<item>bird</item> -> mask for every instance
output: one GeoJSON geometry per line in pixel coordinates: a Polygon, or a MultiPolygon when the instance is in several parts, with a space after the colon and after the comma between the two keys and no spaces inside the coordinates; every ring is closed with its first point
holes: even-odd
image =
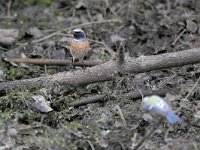
{"type": "Polygon", "coordinates": [[[70,47],[70,52],[72,56],[72,61],[75,62],[76,60],[81,61],[83,61],[83,59],[87,54],[90,48],[90,45],[85,33],[82,29],[78,28],[74,29],[73,29],[71,33],[72,33],[74,37],[71,42],[70,47]]]}
{"type": "Polygon", "coordinates": [[[148,96],[144,97],[142,101],[142,105],[143,109],[149,112],[157,115],[163,118],[166,118],[169,123],[172,124],[179,122],[181,122],[181,118],[172,111],[171,108],[164,99],[156,95],[151,95],[153,96],[148,96]]]}

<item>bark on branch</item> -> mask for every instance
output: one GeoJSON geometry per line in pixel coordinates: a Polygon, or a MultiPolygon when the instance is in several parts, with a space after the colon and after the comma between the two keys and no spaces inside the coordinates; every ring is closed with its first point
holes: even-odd
{"type": "MultiPolygon", "coordinates": [[[[103,63],[103,64],[88,68],[84,70],[78,70],[71,72],[64,72],[58,73],[54,75],[49,76],[22,80],[15,81],[5,82],[0,83],[0,90],[11,89],[19,87],[21,88],[36,87],[42,87],[49,86],[52,84],[57,83],[63,85],[70,85],[74,86],[83,85],[99,82],[106,81],[113,79],[114,79],[119,70],[118,63],[114,60],[110,60],[110,61],[103,63]]],[[[178,52],[169,53],[157,55],[147,56],[142,56],[138,58],[134,59],[134,58],[126,60],[125,61],[120,68],[121,68],[120,73],[124,74],[131,73],[139,73],[154,70],[162,69],[172,67],[176,67],[185,65],[189,64],[200,63],[200,48],[195,48],[197,49],[191,49],[178,52]]]]}

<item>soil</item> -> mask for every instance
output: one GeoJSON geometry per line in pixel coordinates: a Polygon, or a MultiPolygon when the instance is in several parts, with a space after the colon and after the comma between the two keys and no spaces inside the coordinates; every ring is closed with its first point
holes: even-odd
{"type": "MultiPolygon", "coordinates": [[[[200,75],[200,71],[199,64],[195,64],[173,68],[158,70],[137,74],[130,74],[126,76],[118,76],[115,80],[75,87],[69,86],[61,86],[55,83],[54,86],[40,89],[34,88],[29,89],[25,88],[15,89],[1,92],[0,97],[0,149],[48,149],[50,150],[77,149],[108,150],[133,149],[144,137],[151,129],[156,128],[152,135],[145,139],[140,148],[141,149],[160,149],[164,150],[173,149],[200,149],[200,90],[198,82],[200,75]],[[177,113],[181,118],[183,122],[171,125],[166,120],[162,121],[160,126],[156,126],[157,121],[159,120],[158,116],[152,116],[143,110],[141,106],[141,98],[134,100],[121,95],[125,93],[139,89],[144,90],[175,89],[179,87],[179,91],[168,92],[165,97],[174,111],[179,110],[177,113]],[[70,103],[100,93],[108,93],[115,95],[115,99],[107,97],[103,102],[87,105],[75,108],[69,106],[70,103]],[[45,101],[48,106],[44,108],[39,106],[35,101],[40,100],[45,101]]],[[[83,0],[79,1],[63,0],[29,0],[25,1],[19,0],[11,1],[0,1],[0,28],[5,29],[18,29],[19,35],[15,42],[7,45],[0,45],[0,54],[1,58],[19,58],[24,57],[29,58],[72,59],[68,48],[72,37],[70,31],[76,27],[81,27],[86,33],[91,45],[91,49],[85,60],[96,60],[107,61],[112,58],[112,51],[117,49],[116,42],[122,42],[125,50],[125,59],[133,59],[145,55],[155,55],[200,47],[200,21],[199,17],[200,9],[200,1],[196,0],[150,0],[146,1],[128,0],[83,0]],[[56,34],[54,34],[59,31],[63,31],[56,34]]],[[[1,61],[0,80],[4,82],[38,77],[42,77],[64,71],[72,71],[72,66],[68,65],[64,66],[48,65],[15,64],[1,61]]],[[[81,69],[83,68],[77,67],[73,69],[81,69]]]]}

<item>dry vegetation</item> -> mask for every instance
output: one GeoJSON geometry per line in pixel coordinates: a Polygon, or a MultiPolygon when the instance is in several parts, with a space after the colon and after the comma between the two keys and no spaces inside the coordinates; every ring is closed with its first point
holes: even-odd
{"type": "Polygon", "coordinates": [[[64,0],[11,0],[0,3],[0,54],[1,58],[0,67],[0,149],[48,149],[52,150],[63,149],[90,149],[94,150],[143,149],[200,149],[200,90],[199,86],[200,74],[200,51],[199,47],[200,39],[200,22],[198,14],[200,13],[200,2],[196,0],[150,0],[146,1],[132,0],[82,0],[78,1],[64,0]],[[171,125],[164,121],[157,124],[158,118],[151,116],[141,109],[141,93],[144,95],[157,94],[166,98],[172,107],[183,120],[181,124],[171,125]],[[71,63],[71,56],[69,52],[69,44],[72,37],[69,31],[79,26],[86,32],[91,44],[91,50],[83,63],[71,63]],[[153,131],[149,137],[145,137],[149,131],[153,131]],[[77,66],[72,71],[72,65],[77,66]],[[140,147],[136,146],[142,141],[140,147]]]}

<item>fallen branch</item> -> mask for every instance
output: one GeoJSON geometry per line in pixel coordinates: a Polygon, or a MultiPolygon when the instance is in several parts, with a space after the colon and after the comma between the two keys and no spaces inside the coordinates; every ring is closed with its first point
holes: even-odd
{"type": "Polygon", "coordinates": [[[82,106],[93,103],[102,102],[103,102],[106,97],[106,94],[99,94],[95,95],[82,99],[78,101],[75,101],[69,104],[69,106],[76,107],[82,106]]]}
{"type": "MultiPolygon", "coordinates": [[[[79,100],[73,102],[68,105],[70,106],[77,107],[82,106],[93,103],[102,102],[108,99],[105,97],[109,97],[109,99],[111,99],[115,98],[115,96],[104,94],[98,94],[96,95],[90,96],[86,98],[79,100]]],[[[161,90],[150,90],[142,91],[143,96],[148,96],[153,94],[154,95],[165,96],[166,94],[167,93],[172,91],[169,89],[163,89],[161,90]]],[[[132,100],[138,99],[142,97],[139,91],[131,91],[131,92],[120,95],[117,96],[122,97],[124,97],[134,99],[132,100]]],[[[173,90],[174,92],[174,89],[173,90]]]]}
{"type": "MultiPolygon", "coordinates": [[[[118,72],[118,66],[116,61],[115,60],[111,60],[109,61],[104,63],[93,67],[87,68],[84,70],[78,70],[71,72],[63,72],[52,75],[51,76],[35,78],[15,81],[5,82],[0,83],[0,90],[11,89],[19,87],[21,88],[34,87],[42,87],[49,86],[56,83],[62,85],[70,85],[74,86],[83,85],[99,82],[106,81],[113,79],[114,79],[118,72]]],[[[124,65],[120,68],[122,69],[120,73],[122,74],[139,73],[149,71],[162,69],[172,67],[177,67],[190,64],[199,63],[200,63],[200,48],[195,48],[197,49],[191,49],[182,51],[163,54],[150,56],[142,56],[138,58],[125,60],[125,62],[121,65],[124,65]]]]}
{"type": "Polygon", "coordinates": [[[102,62],[97,61],[93,61],[73,62],[71,60],[53,59],[39,59],[23,58],[19,58],[17,59],[9,59],[6,61],[17,63],[17,64],[22,63],[32,64],[39,65],[66,65],[81,66],[87,66],[89,67],[101,64],[102,62]]]}

